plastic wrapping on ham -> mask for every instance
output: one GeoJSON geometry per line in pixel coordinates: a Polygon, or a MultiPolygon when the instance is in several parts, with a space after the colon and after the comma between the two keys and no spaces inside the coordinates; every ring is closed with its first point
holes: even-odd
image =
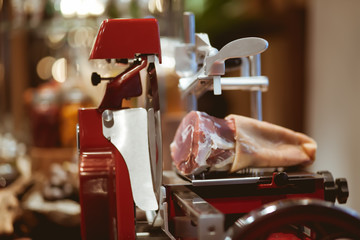
{"type": "Polygon", "coordinates": [[[199,173],[209,168],[220,170],[229,170],[230,165],[233,161],[235,153],[235,144],[233,127],[229,127],[230,123],[226,120],[213,117],[203,112],[192,111],[185,116],[177,129],[174,140],[170,146],[171,154],[175,165],[180,172],[184,174],[194,174],[199,173]]]}
{"type": "Polygon", "coordinates": [[[235,115],[230,115],[223,119],[210,116],[204,112],[192,111],[184,117],[177,130],[173,141],[170,146],[171,154],[174,164],[180,173],[185,175],[196,174],[206,171],[226,171],[235,172],[248,167],[285,167],[299,165],[306,165],[310,164],[314,161],[317,146],[315,141],[304,134],[300,133],[269,123],[251,118],[235,115]]]}

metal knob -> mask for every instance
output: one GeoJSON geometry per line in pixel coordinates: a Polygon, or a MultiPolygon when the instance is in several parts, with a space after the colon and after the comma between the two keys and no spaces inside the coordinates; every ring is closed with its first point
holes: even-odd
{"type": "Polygon", "coordinates": [[[332,174],[328,171],[320,171],[316,173],[319,174],[323,176],[324,180],[324,200],[332,202],[335,202],[336,200],[336,193],[337,191],[332,174]]]}
{"type": "Polygon", "coordinates": [[[284,186],[288,184],[289,180],[289,178],[286,172],[281,172],[277,173],[274,177],[274,183],[278,186],[284,186]]]}
{"type": "Polygon", "coordinates": [[[337,187],[337,199],[340,204],[342,204],[346,203],[349,196],[349,191],[347,181],[345,178],[340,178],[336,179],[335,183],[337,187]]]}
{"type": "Polygon", "coordinates": [[[111,78],[105,78],[101,77],[98,73],[94,72],[93,72],[91,76],[91,81],[94,86],[96,86],[103,80],[111,80],[114,78],[109,77],[111,78]]]}
{"type": "Polygon", "coordinates": [[[335,202],[337,198],[338,203],[342,204],[346,203],[349,195],[349,191],[347,181],[345,178],[339,178],[335,180],[333,178],[332,174],[328,171],[318,171],[320,172],[316,172],[324,177],[324,200],[328,201],[335,202]]]}

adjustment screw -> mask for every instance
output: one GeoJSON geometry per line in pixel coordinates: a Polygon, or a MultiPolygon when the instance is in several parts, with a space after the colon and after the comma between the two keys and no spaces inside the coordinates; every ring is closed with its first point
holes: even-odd
{"type": "Polygon", "coordinates": [[[337,199],[340,204],[342,204],[346,203],[349,196],[349,191],[347,181],[345,178],[340,178],[336,179],[335,183],[337,187],[337,199]]]}
{"type": "Polygon", "coordinates": [[[274,177],[274,183],[278,186],[284,186],[288,184],[289,180],[289,178],[286,172],[281,172],[277,173],[274,177]]]}
{"type": "Polygon", "coordinates": [[[105,110],[102,114],[103,123],[106,128],[111,128],[114,124],[113,112],[110,110],[105,110]]]}
{"type": "Polygon", "coordinates": [[[337,187],[335,186],[335,182],[332,175],[329,171],[319,171],[316,173],[320,175],[323,177],[324,183],[324,200],[329,201],[335,203],[336,199],[336,194],[337,196],[336,190],[337,192],[337,187]]]}

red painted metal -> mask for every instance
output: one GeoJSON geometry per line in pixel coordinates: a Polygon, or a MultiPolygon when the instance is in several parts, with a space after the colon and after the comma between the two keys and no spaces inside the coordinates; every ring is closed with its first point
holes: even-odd
{"type": "Polygon", "coordinates": [[[133,59],[136,54],[156,54],[161,64],[161,53],[158,24],[156,19],[152,18],[148,18],[144,19],[112,19],[104,20],[101,25],[95,42],[91,51],[90,59],[117,59],[122,58],[129,59],[133,59]]]}
{"type": "Polygon", "coordinates": [[[267,184],[260,184],[258,185],[258,189],[267,189],[276,188],[278,187],[275,182],[275,178],[278,173],[276,172],[274,172],[272,176],[271,183],[267,184]]]}
{"type": "Polygon", "coordinates": [[[322,191],[320,190],[313,193],[301,194],[292,194],[276,195],[254,196],[239,197],[229,198],[218,198],[204,199],[209,203],[220,211],[225,214],[232,214],[247,213],[262,206],[262,205],[279,200],[285,199],[300,198],[308,198],[323,199],[322,191]]]}
{"type": "MultiPolygon", "coordinates": [[[[315,179],[313,192],[304,193],[280,194],[257,195],[249,191],[248,196],[236,197],[221,197],[221,193],[219,193],[219,198],[205,198],[206,201],[225,214],[243,213],[247,213],[255,209],[260,207],[265,204],[279,200],[285,199],[302,198],[311,198],[324,200],[324,189],[323,178],[315,179]]],[[[277,173],[274,173],[272,180],[270,184],[259,184],[256,191],[260,194],[262,190],[269,189],[278,189],[287,187],[285,186],[278,186],[274,183],[274,179],[277,173]]]]}
{"type": "MultiPolygon", "coordinates": [[[[265,204],[273,202],[279,200],[285,199],[308,198],[319,199],[324,200],[324,191],[321,189],[317,189],[314,193],[298,194],[271,195],[250,196],[252,195],[249,192],[249,196],[239,197],[225,198],[227,197],[221,197],[221,193],[219,193],[219,198],[208,198],[203,200],[209,203],[224,214],[240,214],[247,213],[258,208],[259,208],[265,204]]],[[[167,197],[168,209],[168,213],[170,220],[177,216],[182,216],[184,215],[174,202],[170,193],[167,197]]],[[[168,188],[169,190],[172,188],[168,188]]]]}
{"type": "Polygon", "coordinates": [[[298,237],[299,233],[297,233],[294,231],[296,233],[286,232],[280,232],[269,234],[271,235],[267,237],[266,240],[280,240],[278,239],[285,240],[309,240],[313,239],[307,236],[304,236],[298,237]]]}
{"type": "Polygon", "coordinates": [[[139,72],[147,66],[147,60],[145,59],[138,64],[132,64],[127,70],[123,72],[108,83],[106,89],[105,94],[99,107],[99,109],[101,112],[107,109],[113,110],[117,110],[122,108],[122,101],[124,98],[139,97],[142,93],[142,88],[140,76],[139,72]]]}
{"type": "Polygon", "coordinates": [[[128,239],[135,239],[135,227],[134,206],[129,176],[127,168],[122,156],[118,151],[102,134],[102,122],[101,113],[96,109],[79,109],[79,116],[79,152],[80,190],[81,218],[82,240],[113,239],[123,240],[128,239]],[[115,238],[117,232],[119,237],[115,238]]]}

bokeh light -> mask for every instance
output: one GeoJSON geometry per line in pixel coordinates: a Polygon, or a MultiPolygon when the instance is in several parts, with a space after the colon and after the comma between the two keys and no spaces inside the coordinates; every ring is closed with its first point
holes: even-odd
{"type": "Polygon", "coordinates": [[[61,83],[65,82],[67,75],[67,60],[64,58],[59,58],[61,59],[57,59],[52,66],[52,75],[55,80],[61,83]]]}
{"type": "Polygon", "coordinates": [[[39,77],[43,80],[47,80],[52,77],[52,67],[53,65],[56,60],[55,58],[50,56],[46,56],[39,61],[36,67],[36,71],[39,77]]]}
{"type": "Polygon", "coordinates": [[[107,1],[101,0],[61,0],[60,5],[60,10],[63,16],[69,18],[77,16],[80,17],[95,16],[99,16],[104,13],[105,9],[105,6],[107,1]]]}

